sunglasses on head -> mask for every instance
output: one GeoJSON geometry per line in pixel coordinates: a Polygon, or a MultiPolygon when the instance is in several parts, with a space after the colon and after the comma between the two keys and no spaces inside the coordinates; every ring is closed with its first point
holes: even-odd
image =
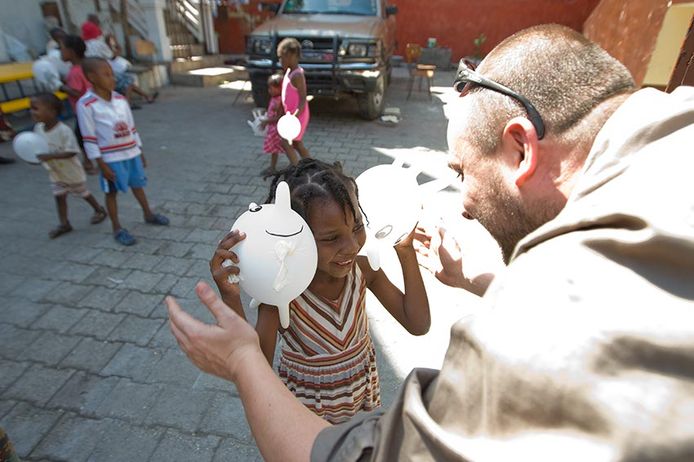
{"type": "Polygon", "coordinates": [[[492,90],[510,97],[519,102],[524,108],[537,133],[538,139],[543,139],[545,132],[545,126],[539,113],[529,100],[509,88],[483,76],[474,70],[474,66],[464,59],[460,59],[455,81],[453,85],[455,89],[463,96],[469,91],[472,85],[477,85],[484,88],[492,90]]]}

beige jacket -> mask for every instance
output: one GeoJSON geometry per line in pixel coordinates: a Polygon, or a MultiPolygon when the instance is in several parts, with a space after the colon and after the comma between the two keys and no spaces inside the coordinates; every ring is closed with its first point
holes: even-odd
{"type": "Polygon", "coordinates": [[[455,323],[442,371],[415,370],[408,378],[395,405],[386,414],[371,413],[321,432],[313,448],[312,460],[356,460],[403,461],[453,460],[468,461],[694,461],[694,87],[681,87],[670,95],[649,88],[633,94],[612,116],[597,136],[581,177],[564,210],[557,217],[521,241],[505,273],[496,278],[485,298],[490,307],[479,316],[455,323]]]}

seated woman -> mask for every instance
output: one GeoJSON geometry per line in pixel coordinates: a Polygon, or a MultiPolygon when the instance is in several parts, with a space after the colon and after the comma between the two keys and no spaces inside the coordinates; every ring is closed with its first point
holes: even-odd
{"type": "Polygon", "coordinates": [[[135,75],[129,71],[132,65],[128,60],[121,56],[122,50],[120,46],[113,37],[109,37],[108,42],[113,53],[113,58],[108,61],[112,68],[116,81],[116,91],[126,97],[132,109],[139,109],[140,106],[131,102],[131,98],[133,93],[137,94],[150,104],[154,102],[158,96],[158,91],[150,95],[135,84],[135,75]]]}

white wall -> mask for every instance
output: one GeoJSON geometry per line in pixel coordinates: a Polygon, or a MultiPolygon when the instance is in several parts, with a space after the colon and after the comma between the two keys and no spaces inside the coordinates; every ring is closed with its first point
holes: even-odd
{"type": "Polygon", "coordinates": [[[0,28],[6,33],[13,36],[22,42],[29,48],[31,53],[36,56],[45,52],[45,46],[48,40],[48,34],[45,28],[40,6],[41,0],[0,0],[0,28]]]}

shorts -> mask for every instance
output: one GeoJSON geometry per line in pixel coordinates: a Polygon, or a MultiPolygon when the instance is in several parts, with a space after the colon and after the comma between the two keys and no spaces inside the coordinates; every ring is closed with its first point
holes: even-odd
{"type": "Polygon", "coordinates": [[[135,157],[127,160],[106,163],[114,173],[116,178],[115,182],[108,181],[100,173],[99,181],[103,192],[107,193],[120,191],[123,192],[128,192],[128,187],[133,188],[142,188],[146,186],[147,182],[147,178],[144,171],[141,155],[135,157]]]}
{"type": "Polygon", "coordinates": [[[62,182],[51,182],[52,192],[54,196],[62,196],[68,194],[68,193],[83,198],[87,197],[91,194],[87,188],[86,182],[82,183],[73,184],[69,184],[62,182]]]}
{"type": "Polygon", "coordinates": [[[115,90],[119,93],[125,96],[127,90],[134,82],[134,78],[130,73],[125,72],[116,75],[116,85],[115,90]]]}

